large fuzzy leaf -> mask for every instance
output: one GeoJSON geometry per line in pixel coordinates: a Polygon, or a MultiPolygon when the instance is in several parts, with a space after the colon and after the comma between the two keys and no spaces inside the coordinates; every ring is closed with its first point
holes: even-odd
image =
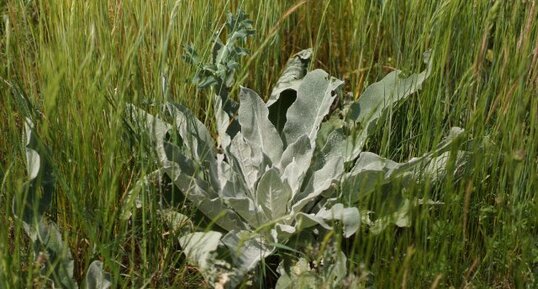
{"type": "Polygon", "coordinates": [[[444,153],[450,150],[454,142],[457,141],[464,131],[458,128],[453,128],[450,135],[433,151],[425,154],[420,157],[412,159],[404,163],[398,163],[382,157],[370,152],[362,152],[350,172],[345,174],[342,181],[342,190],[348,203],[354,203],[383,185],[389,183],[394,180],[397,180],[405,185],[432,177],[436,178],[440,177],[441,170],[447,166],[450,159],[444,153]]]}
{"type": "MultiPolygon", "coordinates": [[[[286,267],[283,261],[277,269],[281,276],[278,280],[275,289],[282,289],[305,288],[347,288],[342,285],[344,277],[347,275],[347,259],[344,253],[340,250],[328,249],[323,259],[316,265],[317,260],[309,260],[305,258],[300,258],[289,268],[286,267]]],[[[348,287],[352,289],[357,287],[348,287]]]]}
{"type": "Polygon", "coordinates": [[[195,232],[179,238],[180,245],[181,245],[185,254],[190,261],[195,265],[203,269],[208,269],[211,264],[211,254],[217,250],[222,234],[218,232],[212,231],[207,232],[195,232]]]}
{"type": "MultiPolygon", "coordinates": [[[[70,248],[63,240],[58,225],[45,217],[45,210],[49,207],[53,197],[55,180],[50,163],[49,154],[45,146],[39,140],[36,134],[33,122],[28,117],[25,122],[25,130],[24,134],[26,142],[27,169],[30,181],[29,197],[25,202],[22,221],[24,229],[32,243],[36,260],[44,255],[45,264],[41,268],[41,275],[52,282],[52,287],[59,288],[77,289],[78,285],[74,278],[74,260],[70,248]],[[39,195],[37,191],[38,184],[42,187],[43,195],[39,195]]],[[[105,289],[111,286],[109,273],[104,272],[100,261],[95,261],[90,265],[86,279],[85,288],[94,289],[105,289]]],[[[15,212],[19,210],[14,207],[15,212]]]]}
{"type": "Polygon", "coordinates": [[[226,206],[223,200],[218,196],[213,197],[208,193],[209,185],[203,181],[182,173],[183,171],[177,163],[172,163],[171,161],[170,166],[165,166],[163,169],[170,177],[176,186],[180,188],[185,196],[203,213],[212,220],[216,222],[219,226],[227,230],[242,228],[244,228],[244,224],[240,221],[238,216],[226,206]]]}
{"type": "Polygon", "coordinates": [[[218,232],[211,231],[203,233],[201,232],[193,233],[180,238],[179,241],[190,263],[198,267],[205,278],[217,288],[234,288],[241,283],[247,273],[257,266],[260,261],[272,253],[274,249],[265,243],[264,239],[259,236],[249,231],[232,231],[224,236],[218,232]],[[231,258],[231,263],[220,258],[217,251],[223,244],[227,248],[231,258]]]}
{"type": "Polygon", "coordinates": [[[109,289],[112,285],[110,274],[103,270],[103,263],[100,261],[93,261],[88,268],[88,270],[85,279],[85,284],[84,289],[109,289]]]}
{"type": "Polygon", "coordinates": [[[309,203],[319,196],[330,187],[332,183],[340,178],[344,170],[343,158],[332,158],[319,170],[314,172],[310,178],[304,190],[300,193],[294,196],[292,202],[292,210],[294,213],[298,213],[309,203]]]}
{"type": "Polygon", "coordinates": [[[217,173],[215,145],[213,139],[205,126],[186,108],[178,104],[167,103],[166,107],[168,111],[174,119],[175,124],[181,137],[191,153],[191,158],[200,164],[208,175],[207,177],[211,183],[215,187],[215,191],[218,191],[220,185],[218,181],[217,173]]]}
{"type": "Polygon", "coordinates": [[[79,288],[73,277],[74,267],[74,261],[69,247],[63,242],[61,234],[57,225],[53,222],[41,218],[37,228],[37,240],[34,244],[36,251],[36,258],[40,252],[40,248],[46,249],[43,253],[47,254],[47,263],[44,271],[44,275],[50,274],[55,285],[70,289],[79,288]]]}
{"type": "Polygon", "coordinates": [[[289,108],[295,101],[297,97],[297,91],[302,80],[307,73],[307,69],[311,59],[312,51],[311,49],[306,49],[296,54],[290,58],[281,76],[272,90],[271,96],[267,103],[269,110],[269,118],[280,134],[282,131],[286,122],[286,115],[289,108]]]}
{"type": "Polygon", "coordinates": [[[276,129],[268,118],[269,112],[266,106],[257,93],[247,88],[241,88],[240,95],[239,120],[241,127],[241,132],[250,145],[254,147],[260,147],[262,152],[270,158],[273,164],[279,161],[282,154],[283,146],[282,141],[276,129]]]}
{"type": "Polygon", "coordinates": [[[286,180],[290,186],[295,195],[300,189],[307,172],[310,167],[313,151],[310,141],[307,135],[303,135],[292,144],[287,147],[282,156],[281,162],[279,165],[280,170],[283,171],[282,178],[286,180]]]}
{"type": "Polygon", "coordinates": [[[254,200],[248,197],[236,196],[238,197],[226,197],[225,199],[228,205],[251,226],[254,228],[258,228],[267,222],[268,222],[268,218],[266,216],[262,207],[254,202],[254,200]]]}
{"type": "Polygon", "coordinates": [[[280,278],[279,278],[275,288],[278,289],[307,288],[318,288],[319,284],[316,276],[317,274],[312,270],[310,266],[309,261],[304,258],[300,258],[289,270],[285,270],[285,269],[282,263],[278,268],[278,272],[280,273],[280,278]]]}
{"type": "Polygon", "coordinates": [[[337,203],[329,209],[323,207],[316,215],[316,216],[325,220],[326,221],[340,221],[343,226],[344,237],[349,238],[353,234],[358,231],[360,224],[360,217],[359,210],[354,207],[344,208],[344,204],[337,203]]]}
{"type": "Polygon", "coordinates": [[[230,127],[232,122],[228,114],[224,109],[222,101],[222,98],[217,95],[214,95],[214,110],[216,122],[218,137],[217,141],[219,146],[223,149],[227,149],[231,142],[232,138],[227,132],[230,127]]]}
{"type": "Polygon", "coordinates": [[[39,220],[46,210],[50,208],[54,195],[55,179],[52,167],[50,163],[49,154],[46,148],[37,135],[33,121],[29,118],[25,118],[23,138],[25,140],[26,162],[26,167],[29,180],[26,197],[21,204],[14,202],[14,208],[15,215],[21,218],[25,224],[25,228],[28,232],[28,226],[32,226],[39,220]]]}
{"type": "Polygon", "coordinates": [[[234,182],[244,182],[247,186],[248,190],[252,193],[255,189],[256,183],[263,173],[266,165],[269,165],[269,161],[266,161],[265,155],[261,150],[259,146],[253,146],[248,143],[240,131],[233,139],[229,148],[226,150],[229,163],[236,177],[234,182]]]}
{"type": "Polygon", "coordinates": [[[305,133],[310,140],[312,147],[315,147],[315,143],[317,132],[322,121],[325,116],[329,111],[331,105],[336,96],[336,91],[343,83],[342,81],[329,76],[324,70],[314,70],[306,75],[302,81],[297,91],[297,100],[291,105],[286,114],[287,120],[283,130],[284,143],[288,145],[293,143],[305,133]]]}
{"type": "Polygon", "coordinates": [[[281,217],[286,214],[288,210],[287,205],[292,196],[292,191],[289,185],[281,177],[278,168],[272,168],[265,173],[261,178],[257,187],[256,196],[257,202],[264,210],[269,219],[274,220],[281,217]]]}
{"type": "Polygon", "coordinates": [[[195,232],[179,238],[179,242],[190,264],[197,266],[202,274],[210,283],[215,284],[223,280],[229,280],[228,276],[230,272],[231,265],[227,262],[218,258],[218,254],[217,250],[221,242],[222,233],[213,231],[209,231],[207,232],[195,232]]]}
{"type": "Polygon", "coordinates": [[[371,85],[362,93],[358,101],[350,105],[347,117],[350,122],[357,124],[360,128],[357,133],[349,136],[347,146],[347,152],[345,156],[345,161],[351,161],[356,158],[361,151],[366,140],[373,131],[379,118],[383,116],[385,110],[392,108],[397,103],[420,89],[423,83],[429,76],[431,69],[431,62],[428,62],[428,67],[422,72],[404,78],[401,71],[394,71],[385,76],[382,80],[371,85]]]}
{"type": "Polygon", "coordinates": [[[227,207],[217,193],[210,184],[197,176],[197,172],[194,168],[195,166],[190,159],[182,155],[177,147],[169,143],[163,142],[168,153],[165,159],[161,157],[162,168],[168,175],[176,186],[182,191],[185,196],[197,206],[199,210],[212,220],[216,222],[219,226],[228,230],[240,228],[244,228],[236,214],[227,207]],[[174,147],[173,154],[169,154],[174,147]]]}
{"type": "Polygon", "coordinates": [[[267,106],[270,106],[276,103],[279,99],[282,93],[287,90],[297,90],[299,86],[301,80],[306,74],[308,66],[310,62],[312,53],[312,49],[305,49],[292,56],[288,61],[282,74],[272,90],[270,98],[267,103],[267,106]]]}
{"type": "Polygon", "coordinates": [[[328,230],[333,230],[332,222],[339,221],[343,228],[344,237],[348,238],[359,230],[361,220],[359,210],[355,207],[344,207],[344,205],[340,203],[336,203],[330,207],[323,207],[318,213],[298,213],[295,217],[295,227],[293,232],[299,232],[311,227],[318,225],[328,230]]]}
{"type": "MultiPolygon", "coordinates": [[[[264,237],[250,231],[231,231],[222,238],[223,244],[227,246],[231,252],[232,262],[234,266],[234,275],[237,277],[242,277],[257,266],[260,261],[271,254],[274,250],[274,247],[270,245],[264,237]]],[[[231,278],[234,279],[242,279],[240,278],[231,278]]]]}
{"type": "Polygon", "coordinates": [[[194,225],[190,219],[190,218],[185,215],[180,213],[176,210],[172,209],[162,209],[157,211],[158,215],[167,227],[171,233],[176,234],[186,234],[192,232],[194,225]]]}
{"type": "Polygon", "coordinates": [[[399,203],[397,209],[392,209],[393,211],[391,214],[384,215],[372,222],[368,230],[373,234],[378,234],[384,231],[389,225],[393,224],[399,227],[409,227],[411,224],[410,211],[414,204],[408,199],[402,199],[399,203]]]}
{"type": "Polygon", "coordinates": [[[198,121],[193,121],[194,116],[182,107],[175,105],[169,105],[168,108],[175,117],[177,127],[185,142],[190,143],[191,154],[202,158],[201,164],[193,161],[198,157],[188,158],[179,147],[164,140],[172,126],[161,119],[145,112],[133,106],[128,106],[128,112],[135,121],[145,126],[156,150],[162,170],[169,176],[172,181],[182,192],[201,212],[226,230],[241,229],[245,228],[239,217],[225,205],[218,193],[221,187],[218,175],[217,161],[212,149],[213,142],[203,124],[198,121]],[[206,181],[203,173],[209,171],[211,183],[206,181]],[[204,152],[214,155],[216,159],[210,159],[204,152]],[[189,133],[189,129],[194,130],[189,133]]]}

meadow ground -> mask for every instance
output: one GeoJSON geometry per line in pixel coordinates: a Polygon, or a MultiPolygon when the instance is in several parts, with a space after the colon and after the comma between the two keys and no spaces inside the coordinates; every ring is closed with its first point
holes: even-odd
{"type": "MultiPolygon", "coordinates": [[[[210,126],[213,118],[207,94],[198,92],[191,82],[195,72],[182,58],[184,45],[191,43],[208,57],[214,33],[221,29],[227,12],[243,8],[254,22],[256,33],[247,44],[250,53],[239,66],[237,83],[254,89],[267,98],[289,56],[305,48],[313,47],[312,68],[322,68],[345,81],[345,89],[358,97],[365,87],[397,68],[409,73],[423,69],[422,53],[433,50],[432,73],[420,92],[392,113],[382,124],[384,128],[368,146],[371,151],[401,161],[428,151],[437,144],[452,126],[464,127],[471,137],[488,136],[492,144],[488,152],[476,151],[471,158],[469,171],[456,182],[449,178],[436,190],[435,196],[443,205],[414,209],[411,228],[385,230],[381,235],[359,234],[353,239],[352,249],[357,268],[364,267],[372,273],[376,288],[533,288],[538,284],[538,56],[538,3],[532,0],[506,1],[457,0],[449,1],[290,0],[162,1],[46,1],[2,0],[0,6],[0,222],[0,288],[31,288],[36,282],[37,271],[23,229],[12,215],[12,198],[23,193],[27,179],[21,135],[23,124],[16,95],[25,94],[39,111],[38,133],[50,149],[58,187],[51,216],[58,224],[75,258],[75,279],[82,280],[89,262],[102,259],[117,288],[198,288],[206,285],[194,268],[185,264],[177,239],[168,235],[157,215],[158,199],[145,199],[140,222],[121,221],[119,208],[128,191],[138,179],[156,168],[143,149],[125,140],[125,127],[122,116],[126,102],[152,108],[167,99],[185,104],[210,126]],[[168,76],[167,96],[161,88],[163,74],[168,76]]],[[[430,189],[426,185],[412,189],[411,193],[422,194],[430,189]]],[[[383,200],[373,198],[371,206],[383,206],[383,200]]]]}

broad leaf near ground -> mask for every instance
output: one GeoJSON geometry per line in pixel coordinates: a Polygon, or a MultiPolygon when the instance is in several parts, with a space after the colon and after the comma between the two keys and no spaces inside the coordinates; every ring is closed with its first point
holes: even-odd
{"type": "Polygon", "coordinates": [[[84,289],[106,289],[111,288],[112,284],[110,274],[103,270],[103,263],[100,261],[93,261],[88,268],[85,279],[85,284],[84,289]]]}
{"type": "Polygon", "coordinates": [[[207,232],[195,232],[179,238],[180,245],[182,246],[184,252],[187,257],[191,262],[199,267],[203,270],[210,269],[212,258],[212,253],[216,251],[220,241],[222,234],[218,232],[212,231],[207,232]]]}
{"type": "Polygon", "coordinates": [[[39,223],[38,232],[38,243],[45,248],[45,253],[48,254],[46,271],[51,270],[52,278],[57,286],[59,285],[65,288],[79,288],[73,277],[74,265],[74,261],[69,247],[63,242],[61,234],[58,227],[54,222],[50,222],[42,218],[39,223]]]}

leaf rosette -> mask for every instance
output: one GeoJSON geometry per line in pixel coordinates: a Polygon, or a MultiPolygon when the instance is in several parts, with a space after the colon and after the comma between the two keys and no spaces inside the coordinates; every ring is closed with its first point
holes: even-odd
{"type": "MultiPolygon", "coordinates": [[[[239,105],[236,111],[229,111],[225,102],[229,99],[214,94],[214,109],[218,137],[216,141],[211,137],[209,129],[181,104],[165,103],[161,116],[154,116],[132,105],[128,105],[128,113],[150,137],[158,158],[159,170],[165,172],[182,194],[219,228],[213,231],[195,232],[184,235],[179,240],[187,256],[213,284],[224,284],[232,289],[266,257],[274,252],[279,244],[286,244],[292,236],[309,229],[334,230],[337,223],[346,239],[358,231],[362,218],[357,205],[361,197],[370,193],[379,186],[394,181],[419,182],[426,174],[434,178],[444,174],[453,142],[462,134],[462,129],[453,129],[452,134],[432,152],[404,163],[397,163],[361,149],[386,111],[418,90],[429,74],[430,65],[423,72],[403,78],[398,70],[367,88],[359,100],[345,105],[345,118],[328,117],[332,104],[342,91],[343,82],[320,69],[307,72],[311,51],[304,50],[292,57],[276,85],[267,103],[253,90],[241,86],[239,93],[239,105]],[[222,257],[221,250],[228,251],[227,257],[222,257]]],[[[409,200],[402,203],[401,210],[376,223],[368,222],[374,230],[385,227],[390,223],[406,227],[407,210],[411,205],[409,200]]]]}

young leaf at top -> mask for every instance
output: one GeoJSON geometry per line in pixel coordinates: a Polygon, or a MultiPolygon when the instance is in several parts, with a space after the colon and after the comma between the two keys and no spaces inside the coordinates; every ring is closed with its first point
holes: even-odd
{"type": "Polygon", "coordinates": [[[297,91],[301,79],[306,75],[308,66],[310,62],[312,54],[312,49],[306,49],[297,53],[290,58],[287,63],[285,67],[284,71],[276,83],[271,93],[270,99],[268,100],[266,105],[270,107],[274,104],[279,101],[282,93],[287,90],[292,90],[297,91]]]}
{"type": "Polygon", "coordinates": [[[288,212],[287,205],[292,196],[292,190],[286,181],[283,180],[277,168],[272,168],[265,173],[261,178],[257,187],[256,195],[258,203],[259,203],[270,220],[274,220],[283,216],[288,212]]]}

